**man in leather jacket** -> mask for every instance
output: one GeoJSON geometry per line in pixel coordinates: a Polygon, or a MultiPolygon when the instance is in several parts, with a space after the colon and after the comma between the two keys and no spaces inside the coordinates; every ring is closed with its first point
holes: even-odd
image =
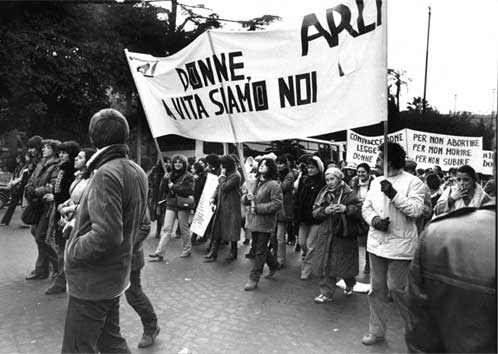
{"type": "Polygon", "coordinates": [[[463,208],[443,215],[433,220],[422,234],[416,254],[410,268],[407,300],[408,304],[408,321],[406,325],[406,341],[409,352],[467,352],[497,352],[496,246],[496,202],[478,208],[463,208]]]}

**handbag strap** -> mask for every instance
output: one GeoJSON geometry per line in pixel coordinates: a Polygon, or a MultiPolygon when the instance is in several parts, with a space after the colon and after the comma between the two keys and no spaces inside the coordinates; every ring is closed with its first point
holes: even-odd
{"type": "MultiPolygon", "coordinates": [[[[186,177],[187,171],[185,171],[185,172],[182,176],[179,182],[177,183],[181,185],[184,181],[186,177]]],[[[173,192],[175,197],[177,196],[177,194],[173,192]]]]}

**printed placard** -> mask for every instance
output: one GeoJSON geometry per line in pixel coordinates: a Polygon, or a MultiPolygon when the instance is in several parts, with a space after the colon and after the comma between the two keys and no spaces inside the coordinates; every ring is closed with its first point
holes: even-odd
{"type": "Polygon", "coordinates": [[[204,187],[198,204],[190,228],[190,230],[198,235],[202,236],[205,232],[208,225],[214,213],[211,208],[209,203],[215,192],[216,188],[218,185],[218,180],[217,176],[208,172],[206,182],[204,187]]]}

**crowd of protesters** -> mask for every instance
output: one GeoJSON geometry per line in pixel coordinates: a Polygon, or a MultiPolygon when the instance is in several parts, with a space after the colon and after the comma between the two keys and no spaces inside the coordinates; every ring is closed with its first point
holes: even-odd
{"type": "MultiPolygon", "coordinates": [[[[8,226],[16,205],[22,200],[22,221],[30,225],[38,251],[34,268],[26,277],[27,281],[53,277],[53,283],[46,291],[47,295],[69,292],[69,301],[62,352],[129,351],[119,331],[119,297],[123,294],[142,319],[144,331],[139,347],[151,346],[160,330],[153,307],[141,288],[140,273],[144,265],[143,244],[151,229],[151,221],[156,221],[157,248],[148,257],[151,262],[165,261],[169,243],[174,238],[181,238],[181,258],[192,257],[192,247],[207,244],[204,263],[216,262],[222,245],[230,245],[225,261],[234,261],[239,257],[238,244],[243,234],[244,244],[251,244],[246,257],[255,260],[243,290],[254,291],[268,265],[267,279],[288,266],[287,245],[301,252],[299,278],[304,281],[314,277],[321,279],[314,302],[322,304],[334,301],[337,280],[344,279],[344,296],[352,296],[359,270],[359,244],[366,243],[363,273],[370,274],[371,288],[369,295],[370,316],[368,332],[361,341],[367,346],[384,340],[387,327],[385,309],[388,297],[393,300],[407,324],[407,341],[417,337],[407,293],[410,267],[423,231],[431,221],[458,209],[477,208],[492,202],[497,194],[493,179],[482,188],[477,172],[468,165],[444,173],[437,165],[431,169],[417,169],[414,161],[408,159],[402,147],[395,143],[379,146],[380,154],[375,168],[365,164],[338,164],[310,154],[295,156],[289,153],[250,157],[242,164],[236,155],[219,156],[214,154],[195,160],[176,154],[145,172],[128,158],[128,126],[124,117],[117,111],[109,109],[96,113],[90,123],[89,134],[95,148],[83,148],[75,141],[61,141],[33,136],[27,142],[27,153],[17,157],[17,166],[10,184],[11,201],[1,223],[8,226]],[[209,173],[217,178],[218,184],[213,194],[208,196],[214,214],[204,234],[198,235],[189,230],[209,173]],[[99,323],[83,320],[85,311],[105,320],[99,323]],[[386,153],[387,176],[382,176],[386,153]]],[[[413,340],[408,347],[418,348],[413,340]]]]}

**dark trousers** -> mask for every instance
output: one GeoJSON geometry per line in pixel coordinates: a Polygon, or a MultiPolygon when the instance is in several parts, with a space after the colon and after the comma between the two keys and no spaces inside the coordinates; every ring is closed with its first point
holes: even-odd
{"type": "Polygon", "coordinates": [[[12,195],[10,203],[7,209],[4,214],[0,223],[2,224],[9,225],[10,222],[14,212],[18,204],[22,197],[23,193],[23,189],[21,189],[21,190],[12,195]]]}
{"type": "Polygon", "coordinates": [[[62,348],[62,353],[131,353],[125,340],[120,333],[119,320],[119,297],[114,299],[93,301],[87,300],[83,300],[70,296],[69,298],[65,324],[62,348]]]}
{"type": "Polygon", "coordinates": [[[287,228],[287,241],[290,243],[294,243],[296,242],[296,238],[298,227],[299,229],[298,223],[293,222],[289,222],[287,228]]]}
{"type": "Polygon", "coordinates": [[[35,265],[35,274],[49,275],[49,265],[52,264],[52,269],[54,273],[58,273],[58,259],[56,251],[49,245],[43,241],[36,240],[38,250],[38,254],[35,265]]]}
{"type": "Polygon", "coordinates": [[[144,330],[144,334],[153,334],[157,328],[157,317],[150,301],[143,291],[141,284],[141,268],[136,270],[132,270],[130,276],[130,286],[125,293],[126,299],[128,303],[135,311],[139,316],[143,325],[144,330]]]}
{"type": "Polygon", "coordinates": [[[255,260],[254,265],[250,273],[250,280],[258,281],[263,272],[264,265],[267,264],[271,271],[272,270],[277,269],[279,265],[278,265],[276,257],[270,252],[268,248],[268,244],[270,239],[270,233],[257,232],[252,232],[253,243],[255,250],[255,260]]]}
{"type": "Polygon", "coordinates": [[[58,266],[58,271],[57,275],[53,284],[53,286],[60,288],[66,288],[66,279],[64,269],[64,253],[66,240],[62,239],[60,243],[57,244],[57,248],[58,266]]]}

